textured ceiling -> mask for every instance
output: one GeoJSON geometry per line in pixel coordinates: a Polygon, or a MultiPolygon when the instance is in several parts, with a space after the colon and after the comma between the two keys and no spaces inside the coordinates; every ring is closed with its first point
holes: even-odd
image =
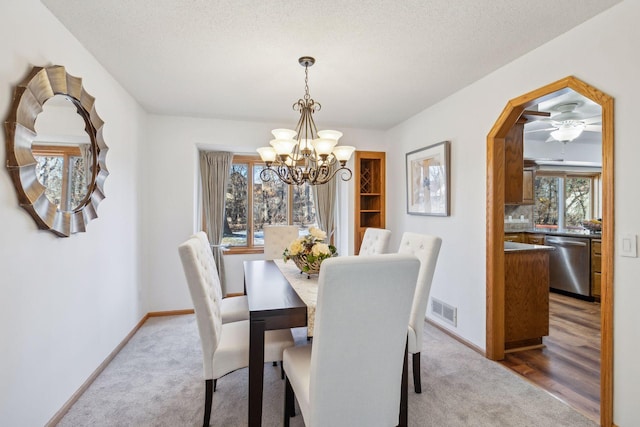
{"type": "Polygon", "coordinates": [[[298,117],[290,106],[304,94],[304,70],[296,60],[303,55],[315,56],[317,62],[309,71],[310,95],[324,107],[315,115],[319,127],[352,127],[386,129],[393,126],[613,5],[620,0],[304,0],[41,0],[69,30],[140,103],[147,111],[160,114],[247,120],[294,122],[298,117]]]}

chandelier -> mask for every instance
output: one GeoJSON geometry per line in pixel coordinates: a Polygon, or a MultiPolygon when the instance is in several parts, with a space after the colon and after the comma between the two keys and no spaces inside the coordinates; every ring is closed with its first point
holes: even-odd
{"type": "Polygon", "coordinates": [[[270,147],[263,147],[256,149],[267,166],[260,172],[260,178],[267,183],[274,175],[283,182],[290,185],[300,185],[306,182],[311,185],[318,185],[327,183],[340,171],[342,181],[348,181],[352,176],[352,171],[345,166],[356,147],[350,146],[338,146],[338,141],[343,133],[333,130],[324,130],[318,131],[313,118],[313,113],[321,109],[321,105],[313,100],[309,95],[308,78],[308,68],[316,62],[314,58],[305,56],[298,59],[300,64],[305,67],[305,96],[293,104],[293,109],[300,112],[300,118],[294,130],[286,129],[274,129],[272,133],[275,139],[270,141],[270,147]]]}

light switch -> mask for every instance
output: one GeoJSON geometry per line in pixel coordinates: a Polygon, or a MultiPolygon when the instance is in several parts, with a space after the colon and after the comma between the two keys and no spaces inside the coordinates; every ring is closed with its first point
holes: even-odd
{"type": "Polygon", "coordinates": [[[620,251],[621,256],[628,257],[637,257],[637,239],[636,235],[632,234],[626,234],[621,236],[620,245],[620,251]]]}

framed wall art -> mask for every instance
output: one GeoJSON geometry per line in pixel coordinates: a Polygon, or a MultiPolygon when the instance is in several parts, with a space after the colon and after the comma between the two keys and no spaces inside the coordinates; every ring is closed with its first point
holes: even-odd
{"type": "Polygon", "coordinates": [[[406,158],[407,202],[407,214],[418,215],[449,216],[450,212],[450,141],[444,141],[439,143],[407,153],[406,158]]]}

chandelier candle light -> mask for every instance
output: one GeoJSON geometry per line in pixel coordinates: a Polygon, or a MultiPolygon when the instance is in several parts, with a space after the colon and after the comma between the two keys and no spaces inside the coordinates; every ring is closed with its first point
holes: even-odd
{"type": "Polygon", "coordinates": [[[349,146],[338,146],[338,141],[343,133],[333,130],[324,130],[318,131],[313,118],[313,113],[321,109],[321,105],[313,100],[309,95],[308,78],[308,68],[315,63],[314,57],[299,57],[299,64],[305,67],[305,96],[293,104],[294,111],[300,111],[300,118],[295,130],[285,129],[274,129],[272,133],[275,139],[270,141],[270,147],[263,147],[256,149],[267,166],[260,173],[261,179],[266,182],[271,180],[272,174],[276,175],[281,181],[289,185],[300,185],[306,182],[311,185],[318,185],[327,183],[341,170],[341,180],[348,181],[352,176],[352,171],[345,166],[356,147],[349,146]]]}

